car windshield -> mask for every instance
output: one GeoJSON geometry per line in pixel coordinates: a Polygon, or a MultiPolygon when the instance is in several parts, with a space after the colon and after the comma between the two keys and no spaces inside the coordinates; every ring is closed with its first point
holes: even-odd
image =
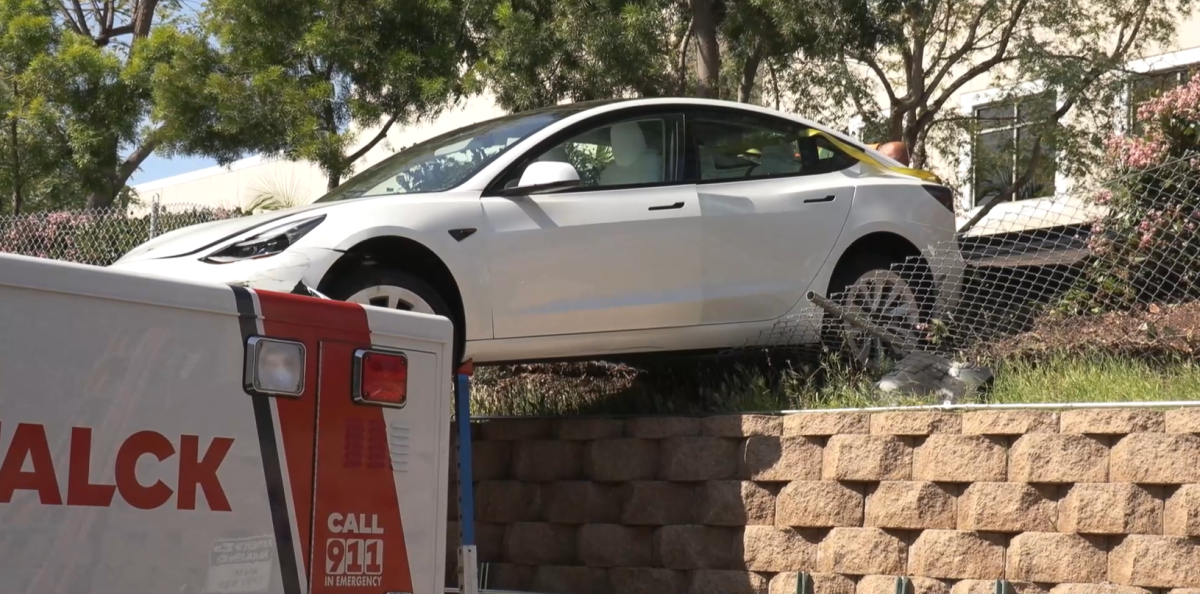
{"type": "Polygon", "coordinates": [[[463,127],[402,150],[360,173],[321,198],[316,202],[328,202],[367,197],[411,193],[429,193],[446,191],[463,183],[515,144],[551,124],[591,106],[583,104],[572,104],[506,116],[463,127]]]}

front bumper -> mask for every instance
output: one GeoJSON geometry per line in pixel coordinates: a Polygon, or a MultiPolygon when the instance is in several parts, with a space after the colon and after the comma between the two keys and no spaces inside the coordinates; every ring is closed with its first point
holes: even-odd
{"type": "Polygon", "coordinates": [[[139,260],[114,264],[110,268],[130,272],[170,278],[248,287],[256,289],[283,292],[291,292],[299,282],[315,289],[326,272],[342,254],[335,250],[320,248],[293,248],[279,254],[265,258],[222,264],[215,264],[202,261],[194,255],[168,258],[139,260]]]}

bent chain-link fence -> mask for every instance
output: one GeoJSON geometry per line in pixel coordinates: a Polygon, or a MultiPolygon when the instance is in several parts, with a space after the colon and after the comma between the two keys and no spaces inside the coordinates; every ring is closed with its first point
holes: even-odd
{"type": "Polygon", "coordinates": [[[1101,349],[1108,351],[1183,351],[1191,355],[1200,341],[1200,181],[1200,157],[1190,155],[1143,169],[1126,171],[1108,178],[1083,182],[1071,191],[1054,197],[1002,203],[976,225],[945,245],[931,246],[931,257],[912,257],[865,276],[834,295],[808,294],[815,307],[777,322],[753,347],[821,348],[866,363],[927,351],[967,359],[1039,351],[1101,349]]]}
{"type": "Polygon", "coordinates": [[[0,216],[0,252],[104,266],[111,264],[139,244],[169,232],[196,224],[242,216],[240,211],[180,203],[162,205],[156,203],[133,209],[114,207],[98,209],[0,216]]]}

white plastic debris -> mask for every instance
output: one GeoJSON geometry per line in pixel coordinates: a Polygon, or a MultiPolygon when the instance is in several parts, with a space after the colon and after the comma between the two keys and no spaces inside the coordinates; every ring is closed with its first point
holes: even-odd
{"type": "Polygon", "coordinates": [[[990,385],[993,380],[993,373],[987,368],[952,361],[935,353],[917,352],[905,357],[898,362],[895,370],[882,377],[876,385],[879,391],[885,394],[910,394],[918,396],[938,395],[946,404],[952,404],[981,388],[990,385]]]}

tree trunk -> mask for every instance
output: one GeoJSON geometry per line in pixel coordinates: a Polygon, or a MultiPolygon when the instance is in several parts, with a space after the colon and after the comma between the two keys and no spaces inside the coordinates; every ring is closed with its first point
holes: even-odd
{"type": "Polygon", "coordinates": [[[924,169],[927,161],[927,147],[925,135],[921,135],[909,150],[911,157],[911,167],[917,169],[924,169]]]}
{"type": "MultiPolygon", "coordinates": [[[[158,138],[159,130],[155,129],[148,134],[147,139],[122,162],[114,166],[106,187],[101,191],[93,191],[89,196],[87,202],[87,209],[99,209],[111,207],[120,193],[127,185],[128,180],[140,166],[156,149],[160,141],[158,138]]],[[[118,149],[114,148],[114,155],[118,149]]]]}
{"type": "MultiPolygon", "coordinates": [[[[22,181],[20,162],[19,133],[17,115],[14,113],[10,121],[10,125],[13,179],[12,197],[13,199],[13,215],[19,215],[23,204],[22,181]]],[[[13,93],[14,101],[17,100],[19,90],[15,79],[13,85],[13,93]]]]}
{"type": "Polygon", "coordinates": [[[111,206],[115,200],[115,194],[110,187],[104,191],[94,191],[88,195],[86,205],[86,209],[90,210],[107,208],[111,206]]]}
{"type": "Polygon", "coordinates": [[[688,86],[687,67],[688,50],[693,37],[694,27],[694,21],[690,19],[687,28],[680,42],[677,55],[678,59],[675,75],[677,82],[677,93],[680,95],[686,95],[688,86]]]}
{"type": "Polygon", "coordinates": [[[914,118],[909,117],[903,128],[903,133],[902,138],[911,160],[911,167],[918,169],[923,168],[926,160],[926,153],[923,140],[925,135],[922,129],[915,125],[914,118]]]}
{"type": "Polygon", "coordinates": [[[738,101],[744,103],[749,103],[751,100],[762,58],[761,44],[756,43],[751,53],[747,58],[743,65],[738,92],[738,101]]]}
{"type": "Polygon", "coordinates": [[[141,0],[135,4],[135,10],[132,16],[132,31],[135,38],[143,38],[148,36],[152,26],[154,14],[159,0],[141,0]]]}
{"type": "MultiPolygon", "coordinates": [[[[328,162],[320,165],[327,176],[327,190],[331,191],[339,186],[343,174],[348,166],[341,153],[335,155],[326,153],[328,162]]],[[[331,136],[338,136],[338,128],[332,98],[327,98],[323,110],[323,116],[325,132],[331,136]]],[[[384,131],[389,127],[394,118],[385,126],[384,131]]],[[[382,137],[377,135],[376,141],[382,137]]]]}
{"type": "Polygon", "coordinates": [[[905,129],[904,122],[904,113],[899,106],[892,106],[888,122],[888,132],[886,141],[900,141],[904,140],[905,129]]]}
{"type": "Polygon", "coordinates": [[[698,85],[697,94],[702,97],[713,98],[719,98],[720,90],[720,51],[717,30],[716,16],[714,12],[713,0],[690,0],[693,19],[693,28],[697,41],[699,58],[697,62],[698,85]]]}
{"type": "MultiPolygon", "coordinates": [[[[157,137],[158,128],[148,135],[140,146],[123,161],[121,161],[119,144],[114,142],[111,149],[112,160],[112,168],[108,170],[106,187],[101,190],[95,190],[88,196],[86,206],[90,209],[111,208],[120,192],[125,188],[130,177],[156,148],[160,141],[157,137]]],[[[133,35],[129,43],[131,47],[149,36],[153,27],[155,12],[160,0],[134,0],[129,17],[129,24],[114,28],[115,9],[109,5],[103,14],[97,11],[98,23],[100,32],[93,38],[99,46],[107,45],[111,39],[123,35],[133,35]]],[[[86,21],[81,11],[78,16],[81,27],[86,27],[86,21]]],[[[75,5],[78,9],[80,5],[77,1],[75,5]]]]}
{"type": "Polygon", "coordinates": [[[773,60],[768,62],[769,69],[770,69],[774,107],[777,111],[780,110],[780,102],[781,102],[777,68],[776,64],[773,60]]]}

